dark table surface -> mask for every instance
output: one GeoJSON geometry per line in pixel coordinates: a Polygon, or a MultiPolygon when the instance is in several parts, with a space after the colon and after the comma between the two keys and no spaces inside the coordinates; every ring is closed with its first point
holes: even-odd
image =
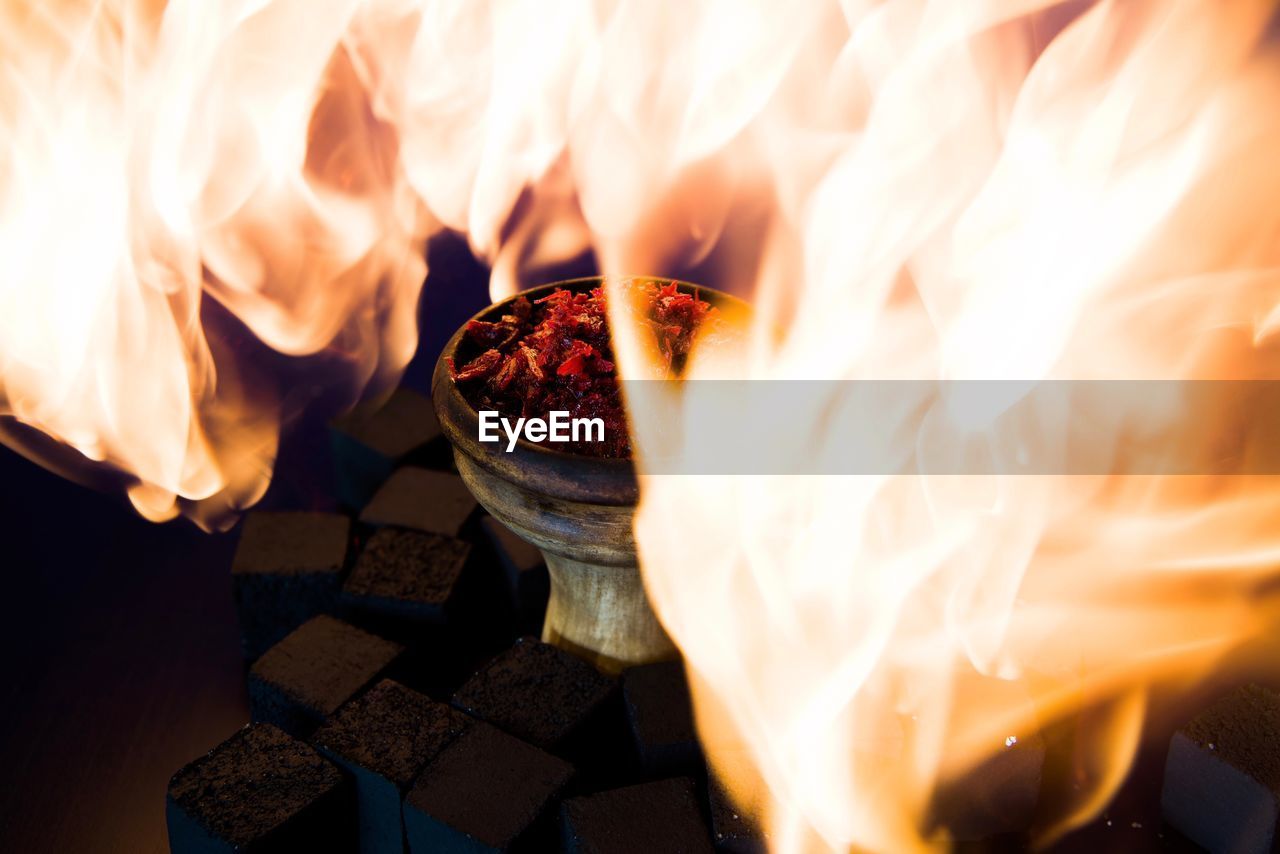
{"type": "Polygon", "coordinates": [[[156,526],[137,516],[128,505],[56,478],[7,450],[0,453],[3,512],[6,617],[3,623],[4,702],[0,730],[0,850],[19,852],[159,852],[167,850],[163,811],[166,782],[175,769],[223,739],[248,719],[228,569],[235,537],[205,534],[185,521],[156,526]]]}

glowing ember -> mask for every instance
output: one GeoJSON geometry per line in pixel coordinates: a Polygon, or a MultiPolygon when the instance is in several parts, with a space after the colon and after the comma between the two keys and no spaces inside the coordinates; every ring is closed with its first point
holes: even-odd
{"type": "MultiPolygon", "coordinates": [[[[155,519],[183,510],[214,524],[266,487],[286,385],[243,341],[323,363],[350,395],[391,381],[410,355],[424,239],[442,227],[460,230],[493,266],[495,299],[517,291],[522,270],[593,250],[608,275],[698,268],[707,284],[753,289],[755,332],[730,353],[692,353],[690,376],[753,379],[1159,379],[1273,379],[1280,283],[1280,67],[1267,32],[1275,5],[1261,0],[933,2],[918,0],[475,3],[470,0],[258,0],[224,3],[110,1],[0,4],[0,258],[0,412],[132,477],[134,503],[155,519]]],[[[926,821],[934,789],[1003,749],[1005,738],[1081,708],[1079,785],[1038,833],[1045,840],[1098,811],[1122,779],[1140,732],[1148,685],[1173,674],[1192,679],[1271,619],[1257,598],[1280,558],[1280,492],[1273,477],[937,476],[926,474],[936,432],[966,431],[973,454],[1030,441],[1041,458],[1063,449],[1052,410],[1015,437],[992,434],[995,416],[957,424],[945,400],[922,395],[876,417],[916,455],[890,476],[792,478],[644,476],[645,448],[679,446],[697,402],[660,388],[628,402],[644,497],[635,530],[652,600],[692,670],[697,711],[714,765],[743,806],[762,807],[779,849],[911,850],[944,840],[926,821]]],[[[1161,412],[1089,411],[1118,442],[1101,448],[1123,471],[1131,445],[1157,447],[1173,429],[1187,453],[1213,459],[1216,436],[1242,432],[1260,455],[1275,434],[1209,408],[1190,412],[1175,393],[1161,412]]],[[[802,411],[758,413],[763,448],[822,464],[862,414],[833,387],[832,397],[802,411]]],[[[662,366],[623,304],[610,297],[614,353],[622,377],[648,377],[662,366]]]]}

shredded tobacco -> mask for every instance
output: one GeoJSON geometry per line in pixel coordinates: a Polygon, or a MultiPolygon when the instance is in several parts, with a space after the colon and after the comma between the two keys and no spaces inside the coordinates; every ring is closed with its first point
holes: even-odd
{"type": "MultiPolygon", "coordinates": [[[[520,296],[511,303],[510,312],[495,322],[471,321],[466,328],[465,338],[481,352],[458,367],[450,360],[450,373],[468,401],[478,409],[495,410],[508,417],[547,417],[551,411],[567,411],[570,418],[602,418],[605,426],[605,442],[547,442],[549,446],[585,455],[614,458],[630,458],[631,448],[612,352],[603,287],[576,293],[562,288],[534,302],[520,296]]],[[[639,284],[648,303],[647,322],[671,377],[679,375],[700,325],[717,317],[716,309],[696,295],[681,292],[674,281],[665,285],[639,284]]]]}

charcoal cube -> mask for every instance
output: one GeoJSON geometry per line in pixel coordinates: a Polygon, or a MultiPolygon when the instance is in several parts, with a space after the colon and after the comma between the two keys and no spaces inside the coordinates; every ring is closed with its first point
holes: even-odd
{"type": "Polygon", "coordinates": [[[377,678],[403,651],[401,646],[327,615],[322,615],[309,620],[265,653],[250,669],[249,685],[250,707],[255,720],[270,722],[299,737],[304,737],[354,695],[377,678]]]}
{"type": "Polygon", "coordinates": [[[652,852],[712,852],[707,828],[698,807],[693,780],[686,778],[673,778],[665,780],[626,787],[568,800],[562,807],[561,815],[564,850],[572,854],[648,854],[652,852]]]}
{"type": "Polygon", "coordinates": [[[469,544],[451,537],[398,528],[383,528],[374,533],[363,548],[343,588],[342,600],[354,608],[386,616],[414,621],[437,622],[443,619],[446,605],[452,597],[471,549],[469,544]]]}
{"type": "Polygon", "coordinates": [[[456,537],[477,506],[476,501],[458,475],[413,467],[398,469],[374,495],[360,515],[360,521],[373,526],[395,526],[456,537]]]}
{"type": "Polygon", "coordinates": [[[399,854],[404,851],[402,800],[422,768],[468,727],[469,719],[463,713],[387,679],[346,705],[315,733],[312,740],[323,754],[351,775],[355,783],[360,851],[364,854],[399,854]]]}
{"type": "Polygon", "coordinates": [[[311,617],[332,610],[338,598],[348,547],[350,521],[343,515],[313,512],[269,512],[255,511],[246,516],[232,566],[233,593],[238,615],[244,654],[251,661],[311,617]]]}
{"type": "Polygon", "coordinates": [[[708,769],[708,798],[713,842],[716,850],[728,854],[765,854],[767,847],[766,837],[751,816],[744,814],[732,800],[712,772],[708,769]]]}
{"type": "Polygon", "coordinates": [[[348,507],[361,508],[390,476],[396,467],[433,444],[440,444],[441,430],[430,399],[403,387],[395,391],[382,405],[372,409],[361,407],[334,421],[329,429],[338,499],[348,507]]]}
{"type": "Polygon", "coordinates": [[[997,744],[991,757],[960,777],[943,784],[935,794],[934,816],[938,823],[946,827],[957,840],[974,841],[1023,832],[1030,826],[1039,799],[1046,749],[1043,737],[1036,731],[1028,731],[1020,735],[1005,736],[1003,746],[997,744]]]}
{"type": "Polygon", "coordinates": [[[622,686],[628,721],[637,753],[644,768],[647,772],[669,774],[684,770],[691,771],[699,762],[699,748],[694,725],[689,689],[681,662],[672,661],[632,667],[623,673],[622,686]]]}
{"type": "Polygon", "coordinates": [[[570,780],[574,771],[572,765],[483,723],[476,722],[446,748],[423,771],[405,801],[404,816],[409,849],[414,854],[434,854],[438,852],[497,852],[509,850],[518,841],[529,842],[535,823],[570,780]]]}
{"type": "Polygon", "coordinates": [[[530,638],[522,638],[468,680],[454,695],[453,704],[467,712],[541,748],[552,750],[560,746],[606,702],[614,690],[615,683],[586,662],[562,650],[530,638]]]}
{"type": "Polygon", "coordinates": [[[486,515],[481,522],[481,526],[493,548],[502,568],[514,601],[518,605],[532,604],[538,600],[545,600],[550,586],[544,559],[540,551],[520,537],[505,525],[492,517],[486,515]]]}
{"type": "Polygon", "coordinates": [[[350,850],[354,840],[350,789],[341,772],[307,745],[266,723],[246,726],[210,752],[177,772],[169,782],[166,811],[170,849],[174,854],[204,854],[208,852],[340,852],[350,850]]]}
{"type": "Polygon", "coordinates": [[[1174,735],[1167,756],[1161,803],[1164,820],[1196,843],[1213,852],[1269,852],[1275,850],[1280,786],[1280,693],[1257,685],[1247,685],[1219,700],[1174,735]]]}
{"type": "MultiPolygon", "coordinates": [[[[957,841],[977,841],[1025,833],[1031,824],[1039,801],[1047,750],[1046,743],[1037,723],[1031,695],[1025,682],[1001,679],[965,672],[957,675],[952,712],[953,724],[961,730],[978,725],[978,720],[987,718],[993,708],[1009,713],[1011,718],[1025,722],[1019,729],[995,735],[984,759],[975,766],[949,773],[936,789],[931,807],[931,824],[945,827],[957,841]]],[[[895,735],[890,727],[884,735],[891,738],[895,735]]]]}

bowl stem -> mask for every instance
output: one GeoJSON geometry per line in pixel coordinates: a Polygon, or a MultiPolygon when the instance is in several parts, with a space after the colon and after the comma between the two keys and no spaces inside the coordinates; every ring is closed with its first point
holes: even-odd
{"type": "Polygon", "coordinates": [[[675,647],[657,619],[647,599],[638,566],[599,565],[572,559],[543,550],[552,583],[542,635],[543,640],[591,661],[601,670],[616,673],[629,666],[672,658],[676,655],[675,647]]]}

